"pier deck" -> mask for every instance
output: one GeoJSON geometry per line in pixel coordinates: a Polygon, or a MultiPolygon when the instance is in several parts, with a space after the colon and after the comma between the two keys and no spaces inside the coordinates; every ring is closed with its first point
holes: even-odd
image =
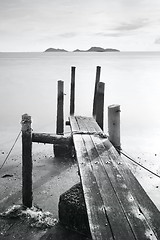
{"type": "Polygon", "coordinates": [[[99,239],[107,240],[105,239],[122,240],[126,239],[135,240],[160,239],[160,213],[125,163],[108,139],[103,133],[101,129],[93,118],[71,116],[70,121],[73,138],[73,141],[76,153],[84,195],[92,239],[99,239]]]}

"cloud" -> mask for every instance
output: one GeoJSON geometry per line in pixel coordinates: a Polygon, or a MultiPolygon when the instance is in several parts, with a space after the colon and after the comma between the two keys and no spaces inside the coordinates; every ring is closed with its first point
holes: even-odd
{"type": "Polygon", "coordinates": [[[126,23],[128,22],[126,22],[122,23],[118,26],[114,28],[114,30],[121,31],[130,31],[139,29],[144,27],[148,24],[148,20],[146,19],[137,19],[131,22],[126,23]]]}
{"type": "Polygon", "coordinates": [[[154,40],[156,41],[154,43],[156,44],[160,44],[160,37],[154,40]]]}
{"type": "Polygon", "coordinates": [[[135,35],[136,30],[138,30],[148,25],[149,24],[149,20],[145,18],[141,19],[137,19],[126,22],[122,22],[117,24],[112,22],[112,26],[109,26],[105,27],[104,31],[98,32],[95,33],[96,36],[105,37],[121,37],[135,35]],[[114,25],[116,24],[117,26],[114,25]]]}
{"type": "Polygon", "coordinates": [[[108,33],[104,32],[99,32],[95,34],[96,36],[105,37],[122,37],[120,36],[124,35],[124,33],[118,32],[106,32],[108,33]]]}
{"type": "Polygon", "coordinates": [[[60,37],[68,38],[72,38],[78,35],[76,34],[78,33],[72,32],[65,32],[67,33],[59,34],[60,37]]]}

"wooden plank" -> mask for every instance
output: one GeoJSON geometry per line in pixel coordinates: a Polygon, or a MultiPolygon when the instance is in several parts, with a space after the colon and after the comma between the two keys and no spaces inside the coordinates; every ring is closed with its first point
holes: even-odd
{"type": "Polygon", "coordinates": [[[148,223],[151,227],[157,237],[157,239],[160,239],[160,213],[159,211],[147,194],[138,181],[133,175],[126,165],[123,159],[117,156],[117,153],[113,147],[113,145],[108,151],[113,160],[113,162],[117,161],[119,162],[118,167],[119,171],[124,178],[129,188],[131,189],[133,196],[135,196],[139,206],[140,212],[142,212],[146,219],[147,219],[148,223]]]}
{"type": "MultiPolygon", "coordinates": [[[[112,186],[116,194],[119,204],[129,223],[136,239],[160,239],[160,223],[160,214],[158,210],[143,189],[126,165],[112,145],[108,139],[102,139],[96,135],[102,134],[101,130],[93,118],[76,117],[76,127],[74,128],[75,134],[77,130],[81,135],[84,145],[87,149],[88,155],[92,170],[99,188],[99,189],[103,202],[106,194],[102,192],[104,183],[100,185],[97,175],[103,179],[101,175],[107,174],[110,180],[112,186]],[[102,169],[106,172],[102,174],[102,169]],[[88,131],[88,135],[82,133],[87,133],[88,131]],[[95,161],[96,163],[96,168],[95,165],[95,161]]],[[[123,239],[121,236],[121,238],[117,235],[115,239],[123,239]]]]}
{"type": "MultiPolygon", "coordinates": [[[[98,138],[92,135],[88,135],[84,134],[86,135],[82,135],[83,140],[84,140],[87,151],[90,157],[92,168],[93,173],[96,179],[97,184],[104,204],[107,216],[108,219],[115,239],[135,239],[135,237],[127,217],[125,214],[114,189],[111,182],[105,169],[92,139],[93,138],[95,142],[98,138]]],[[[87,125],[84,124],[84,118],[83,120],[79,118],[77,120],[80,128],[81,130],[88,131],[92,130],[87,128],[87,125]]],[[[90,127],[91,129],[91,127],[90,123],[88,123],[90,127]]],[[[89,184],[92,185],[92,183],[89,184]]]]}
{"type": "MultiPolygon", "coordinates": [[[[112,235],[112,234],[108,220],[107,220],[105,211],[98,187],[97,188],[96,180],[92,172],[92,167],[90,163],[89,157],[81,135],[76,133],[73,137],[75,145],[76,154],[77,156],[78,162],[81,178],[86,205],[91,233],[93,240],[95,239],[99,240],[104,239],[114,239],[112,235]],[[92,182],[94,187],[90,188],[90,184],[92,182]]],[[[72,131],[77,131],[80,129],[79,128],[76,121],[74,117],[70,117],[70,119],[72,131]]]]}
{"type": "MultiPolygon", "coordinates": [[[[144,235],[142,238],[143,231],[150,239],[160,239],[160,234],[159,236],[160,228],[160,214],[158,210],[146,193],[137,180],[133,175],[117,152],[108,140],[102,140],[97,138],[95,142],[99,155],[102,154],[101,158],[106,169],[106,170],[110,175],[110,179],[112,179],[112,183],[114,186],[117,193],[118,194],[124,209],[128,215],[129,218],[138,238],[139,239],[146,239],[144,235]],[[105,164],[106,157],[110,159],[110,164],[105,164]],[[126,199],[132,200],[131,203],[127,204],[126,199]],[[132,210],[132,214],[128,214],[130,209],[132,210]],[[104,152],[104,146],[107,149],[104,152]],[[103,146],[101,146],[101,142],[103,142],[103,146]],[[110,171],[107,170],[111,167],[110,171]],[[116,180],[116,176],[120,176],[117,178],[116,180]],[[144,226],[140,226],[140,224],[143,225],[144,226]]],[[[91,124],[88,119],[89,125],[86,118],[86,123],[89,131],[94,131],[94,127],[92,127],[97,125],[93,119],[92,121],[93,123],[90,129],[91,124]]],[[[91,136],[92,139],[96,137],[91,136]]]]}
{"type": "MultiPolygon", "coordinates": [[[[97,150],[97,152],[100,157],[100,161],[103,165],[104,168],[110,179],[112,185],[115,191],[121,206],[131,226],[132,230],[137,238],[138,239],[146,239],[147,234],[148,235],[152,236],[152,239],[157,239],[152,229],[148,223],[147,220],[143,214],[140,210],[137,201],[133,196],[132,192],[130,190],[127,186],[125,180],[118,170],[113,164],[111,159],[110,158],[108,153],[103,144],[103,140],[97,137],[91,136],[94,145],[97,150]]],[[[87,125],[89,131],[90,125],[91,124],[85,124],[87,125]]]]}

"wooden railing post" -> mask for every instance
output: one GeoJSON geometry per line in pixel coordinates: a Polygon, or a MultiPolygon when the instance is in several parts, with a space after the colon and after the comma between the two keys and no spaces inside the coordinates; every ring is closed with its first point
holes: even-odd
{"type": "Polygon", "coordinates": [[[75,107],[75,71],[76,67],[72,66],[71,69],[71,83],[70,98],[70,115],[74,115],[75,107]]]}
{"type": "Polygon", "coordinates": [[[104,114],[104,97],[105,83],[101,82],[100,81],[97,85],[97,89],[96,104],[96,122],[98,123],[102,130],[103,130],[104,114]]]}
{"type": "Polygon", "coordinates": [[[120,105],[111,105],[109,106],[108,107],[108,125],[109,139],[110,141],[113,145],[118,151],[119,153],[121,149],[120,134],[120,105]]]}
{"type": "Polygon", "coordinates": [[[33,194],[32,193],[32,139],[31,120],[31,116],[30,116],[26,114],[22,115],[22,201],[23,205],[30,208],[31,207],[32,207],[33,194]]]}
{"type": "Polygon", "coordinates": [[[97,86],[100,80],[101,67],[99,66],[97,66],[96,71],[95,87],[94,92],[93,107],[93,113],[92,114],[95,119],[96,114],[96,110],[97,98],[97,86]]]}

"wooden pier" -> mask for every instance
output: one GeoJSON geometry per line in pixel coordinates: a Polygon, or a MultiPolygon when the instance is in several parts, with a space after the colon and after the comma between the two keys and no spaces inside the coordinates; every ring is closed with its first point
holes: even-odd
{"type": "MultiPolygon", "coordinates": [[[[31,132],[31,118],[25,113],[22,118],[22,157],[23,167],[22,172],[23,176],[22,189],[22,204],[28,207],[32,206],[32,142],[53,144],[55,148],[53,153],[59,155],[67,149],[74,148],[76,158],[79,170],[80,177],[88,219],[91,240],[146,240],[150,239],[155,240],[160,240],[160,213],[157,208],[151,200],[130,170],[119,153],[121,148],[120,137],[120,105],[114,105],[108,107],[108,127],[109,137],[103,132],[104,92],[105,83],[100,82],[100,72],[101,68],[98,65],[96,74],[95,89],[93,105],[93,117],[79,116],[75,116],[75,67],[71,67],[71,85],[70,108],[70,116],[67,124],[70,125],[71,133],[69,137],[64,136],[63,97],[63,82],[59,80],[58,85],[57,108],[57,123],[56,134],[37,133],[31,132]]],[[[72,234],[72,237],[67,236],[67,240],[74,239],[72,234]]],[[[83,237],[81,238],[75,237],[75,239],[86,239],[83,237]]],[[[42,239],[52,239],[48,238],[42,237],[42,239]]],[[[57,238],[57,240],[61,240],[63,238],[57,238]]],[[[58,225],[57,229],[62,227],[58,225]]]]}
{"type": "Polygon", "coordinates": [[[160,239],[160,213],[131,172],[128,167],[108,139],[104,134],[101,129],[93,118],[71,116],[70,120],[77,160],[80,171],[80,176],[87,210],[88,218],[91,234],[93,240],[98,239],[122,240],[126,239],[135,240],[160,239]]]}

